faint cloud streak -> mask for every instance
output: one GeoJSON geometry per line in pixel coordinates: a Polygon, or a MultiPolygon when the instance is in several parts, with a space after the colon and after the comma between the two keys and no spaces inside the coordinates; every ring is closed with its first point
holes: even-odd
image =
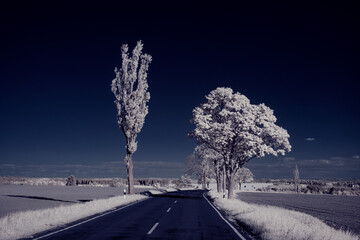
{"type": "Polygon", "coordinates": [[[304,139],[307,141],[314,141],[315,139],[316,138],[309,137],[304,139]]]}

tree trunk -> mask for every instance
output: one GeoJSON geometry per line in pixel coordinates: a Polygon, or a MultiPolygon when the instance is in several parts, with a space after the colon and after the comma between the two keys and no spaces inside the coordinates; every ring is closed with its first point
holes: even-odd
{"type": "Polygon", "coordinates": [[[204,173],[203,172],[202,179],[202,188],[205,189],[206,189],[206,177],[204,173]]]}
{"type": "Polygon", "coordinates": [[[220,193],[222,192],[222,188],[221,175],[219,167],[215,161],[215,168],[216,180],[217,188],[217,192],[220,193]]]}
{"type": "Polygon", "coordinates": [[[217,182],[217,192],[220,193],[222,192],[222,177],[220,171],[218,171],[217,180],[216,178],[217,182]]]}
{"type": "Polygon", "coordinates": [[[219,193],[222,191],[221,186],[220,176],[216,176],[217,190],[218,194],[219,193]]]}
{"type": "Polygon", "coordinates": [[[128,194],[135,194],[134,187],[133,167],[132,158],[132,154],[128,153],[127,154],[126,159],[127,175],[128,173],[127,179],[128,177],[128,194]]]}
{"type": "Polygon", "coordinates": [[[225,165],[223,166],[222,177],[222,182],[223,198],[225,198],[226,190],[226,176],[225,165]]]}
{"type": "Polygon", "coordinates": [[[228,199],[232,199],[233,197],[233,186],[234,180],[233,182],[234,174],[231,173],[227,175],[230,175],[227,177],[228,181],[228,199]]]}

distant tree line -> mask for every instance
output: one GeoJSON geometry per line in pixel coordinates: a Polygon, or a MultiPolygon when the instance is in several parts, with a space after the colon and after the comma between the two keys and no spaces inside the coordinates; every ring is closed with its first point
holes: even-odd
{"type": "MultiPolygon", "coordinates": [[[[113,187],[124,186],[128,184],[127,179],[119,178],[74,178],[76,177],[72,175],[67,178],[66,186],[87,185],[103,185],[113,187]]],[[[156,186],[165,187],[176,182],[177,180],[178,179],[160,178],[138,178],[134,179],[134,185],[152,186],[156,186]]]]}
{"type": "MultiPolygon", "coordinates": [[[[304,193],[322,194],[343,195],[351,195],[360,196],[360,180],[311,180],[301,179],[298,184],[299,188],[299,192],[304,193]]],[[[294,191],[294,180],[288,179],[257,179],[257,182],[262,182],[271,183],[274,185],[258,190],[261,191],[289,192],[294,191]]]]}

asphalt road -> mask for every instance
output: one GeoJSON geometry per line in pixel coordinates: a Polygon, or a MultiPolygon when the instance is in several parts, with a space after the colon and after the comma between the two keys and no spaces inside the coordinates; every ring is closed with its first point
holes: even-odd
{"type": "Polygon", "coordinates": [[[84,223],[79,222],[80,224],[72,228],[72,225],[66,226],[66,230],[57,231],[56,233],[48,232],[34,237],[37,239],[106,239],[205,239],[242,239],[247,238],[241,229],[232,230],[234,227],[229,226],[203,196],[204,191],[200,190],[194,190],[190,191],[182,191],[160,195],[135,204],[106,215],[84,223]]]}

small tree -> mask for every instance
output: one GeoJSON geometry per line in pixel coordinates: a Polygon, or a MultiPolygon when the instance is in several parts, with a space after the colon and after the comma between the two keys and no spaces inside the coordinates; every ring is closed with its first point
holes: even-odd
{"type": "Polygon", "coordinates": [[[223,170],[226,176],[228,191],[228,198],[232,198],[234,177],[239,169],[247,162],[256,157],[262,157],[266,154],[271,154],[276,156],[279,154],[284,155],[286,151],[291,151],[291,146],[288,139],[290,137],[286,130],[276,125],[276,118],[273,114],[272,110],[263,104],[255,105],[251,104],[247,97],[239,93],[233,93],[232,88],[218,88],[210,92],[206,97],[207,102],[202,104],[193,110],[193,117],[192,121],[195,125],[195,129],[191,135],[197,139],[198,143],[205,144],[223,157],[223,170]]]}
{"type": "Polygon", "coordinates": [[[194,153],[188,158],[187,163],[187,174],[191,175],[195,175],[198,179],[198,182],[201,184],[203,189],[209,187],[210,179],[214,177],[214,168],[213,164],[214,158],[214,153],[211,149],[207,149],[205,145],[200,145],[195,148],[195,149],[194,153]]]}
{"type": "Polygon", "coordinates": [[[139,40],[136,46],[133,50],[131,59],[129,57],[127,44],[122,45],[122,67],[119,69],[115,68],[115,73],[116,77],[112,80],[111,89],[115,96],[115,103],[118,111],[117,114],[119,127],[124,133],[126,141],[126,157],[125,159],[128,177],[128,194],[134,194],[134,185],[133,170],[132,155],[137,149],[137,135],[141,130],[143,126],[145,118],[148,113],[148,108],[147,104],[150,98],[150,93],[148,92],[147,73],[149,65],[152,59],[150,55],[146,54],[142,54],[143,44],[139,40]]]}
{"type": "Polygon", "coordinates": [[[300,192],[299,183],[300,183],[299,174],[298,166],[296,164],[296,167],[294,171],[293,170],[294,178],[294,188],[296,193],[299,193],[300,192]]]}
{"type": "Polygon", "coordinates": [[[75,176],[71,175],[67,178],[66,186],[76,186],[77,184],[76,185],[76,180],[75,176]]]}
{"type": "Polygon", "coordinates": [[[203,171],[201,167],[201,159],[198,158],[195,153],[193,153],[187,158],[186,165],[186,173],[184,174],[191,176],[195,176],[198,180],[198,182],[202,184],[204,188],[204,184],[206,184],[202,182],[202,179],[203,171]]]}
{"type": "Polygon", "coordinates": [[[247,168],[244,167],[240,168],[235,176],[235,180],[233,180],[239,184],[239,190],[241,190],[241,184],[243,183],[252,182],[254,178],[254,176],[252,172],[247,168]]]}
{"type": "Polygon", "coordinates": [[[187,187],[191,186],[192,181],[191,180],[190,176],[187,174],[183,175],[182,175],[178,181],[177,185],[179,188],[183,187],[187,187]]]}

